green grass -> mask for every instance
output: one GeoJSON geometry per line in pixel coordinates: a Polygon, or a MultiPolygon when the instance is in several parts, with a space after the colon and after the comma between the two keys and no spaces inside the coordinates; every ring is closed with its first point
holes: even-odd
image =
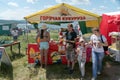
{"type": "MultiPolygon", "coordinates": [[[[6,51],[10,58],[12,62],[12,67],[6,66],[8,65],[3,64],[0,70],[0,80],[79,80],[80,76],[80,73],[78,64],[76,62],[74,74],[71,75],[67,73],[69,72],[65,70],[64,69],[66,65],[62,64],[61,63],[57,64],[48,65],[47,69],[41,68],[39,67],[35,68],[33,67],[29,68],[30,65],[28,64],[27,59],[26,50],[28,42],[29,43],[35,43],[36,31],[32,31],[31,33],[27,34],[24,36],[19,36],[19,39],[17,40],[21,41],[21,54],[18,53],[18,50],[17,45],[13,46],[13,52],[11,52],[9,47],[6,48],[6,51]],[[27,36],[28,34],[28,38],[27,36]]],[[[104,66],[103,73],[102,75],[98,77],[99,79],[97,80],[119,80],[120,78],[120,63],[116,63],[112,58],[108,57],[107,56],[104,60],[104,66]],[[114,74],[116,75],[113,75],[114,74]]],[[[92,76],[92,63],[90,62],[88,63],[86,63],[86,73],[85,77],[86,79],[84,80],[90,80],[92,76]]],[[[51,31],[51,38],[55,39],[53,40],[58,40],[58,32],[56,31],[51,31]]]]}

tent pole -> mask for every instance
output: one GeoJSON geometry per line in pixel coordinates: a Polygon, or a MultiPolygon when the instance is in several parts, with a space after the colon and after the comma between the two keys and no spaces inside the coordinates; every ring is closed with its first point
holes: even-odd
{"type": "Polygon", "coordinates": [[[98,17],[98,27],[100,28],[101,17],[98,17]]]}
{"type": "Polygon", "coordinates": [[[26,35],[27,39],[27,43],[29,43],[28,38],[28,31],[27,20],[26,21],[26,25],[27,31],[26,30],[27,33],[27,37],[26,35]]]}

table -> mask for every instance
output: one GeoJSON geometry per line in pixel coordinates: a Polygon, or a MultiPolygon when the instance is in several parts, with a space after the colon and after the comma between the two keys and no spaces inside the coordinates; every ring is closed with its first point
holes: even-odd
{"type": "MultiPolygon", "coordinates": [[[[49,45],[48,58],[48,64],[59,63],[61,60],[62,64],[67,64],[67,61],[65,53],[63,54],[62,54],[58,51],[59,49],[58,50],[59,46],[59,45],[53,42],[50,42],[49,45]]],[[[34,63],[36,59],[38,59],[39,58],[40,60],[40,54],[39,45],[38,47],[37,43],[29,43],[28,46],[27,51],[28,59],[28,63],[34,63]]],[[[91,51],[92,49],[91,48],[87,48],[87,49],[86,53],[87,52],[86,56],[87,54],[86,58],[87,56],[86,61],[86,62],[90,62],[91,60],[91,51]]],[[[44,63],[44,58],[43,61],[44,63]]]]}
{"type": "Polygon", "coordinates": [[[8,44],[4,44],[0,46],[1,47],[10,47],[11,53],[12,51],[12,46],[14,45],[18,45],[19,55],[20,53],[20,41],[16,41],[18,42],[13,42],[8,44]]]}
{"type": "Polygon", "coordinates": [[[113,56],[115,59],[115,61],[119,61],[120,63],[120,50],[116,50],[111,48],[108,48],[109,53],[111,53],[115,56],[113,56]]]}
{"type": "MultiPolygon", "coordinates": [[[[33,63],[36,61],[34,60],[40,59],[40,54],[39,45],[38,47],[37,43],[30,43],[29,42],[27,51],[28,59],[28,63],[33,63]]],[[[54,61],[58,62],[57,61],[61,59],[59,57],[58,59],[58,54],[55,53],[58,52],[58,45],[53,43],[49,43],[49,49],[47,57],[48,55],[48,64],[53,64],[54,62],[54,61]],[[54,57],[50,57],[55,54],[56,54],[54,57]],[[54,60],[54,59],[55,59],[55,60],[54,60]]],[[[44,59],[43,57],[43,64],[45,60],[44,59]]]]}

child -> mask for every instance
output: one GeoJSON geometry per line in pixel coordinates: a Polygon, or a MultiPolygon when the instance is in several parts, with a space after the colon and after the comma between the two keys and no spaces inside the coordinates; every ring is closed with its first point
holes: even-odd
{"type": "Polygon", "coordinates": [[[60,36],[59,39],[59,47],[58,52],[59,50],[60,54],[65,54],[65,41],[63,36],[60,36]]]}
{"type": "Polygon", "coordinates": [[[79,43],[78,47],[77,45],[77,51],[76,49],[77,55],[77,59],[79,64],[79,68],[81,71],[81,76],[82,74],[81,80],[82,80],[83,77],[84,79],[85,74],[85,70],[86,56],[86,47],[85,42],[83,38],[80,38],[79,43]]]}

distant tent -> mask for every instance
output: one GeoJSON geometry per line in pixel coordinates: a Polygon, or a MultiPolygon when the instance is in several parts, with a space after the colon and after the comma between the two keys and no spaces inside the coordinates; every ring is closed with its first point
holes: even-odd
{"type": "Polygon", "coordinates": [[[12,28],[15,28],[18,23],[7,22],[4,22],[0,23],[0,35],[11,35],[11,32],[10,32],[12,28]]]}

